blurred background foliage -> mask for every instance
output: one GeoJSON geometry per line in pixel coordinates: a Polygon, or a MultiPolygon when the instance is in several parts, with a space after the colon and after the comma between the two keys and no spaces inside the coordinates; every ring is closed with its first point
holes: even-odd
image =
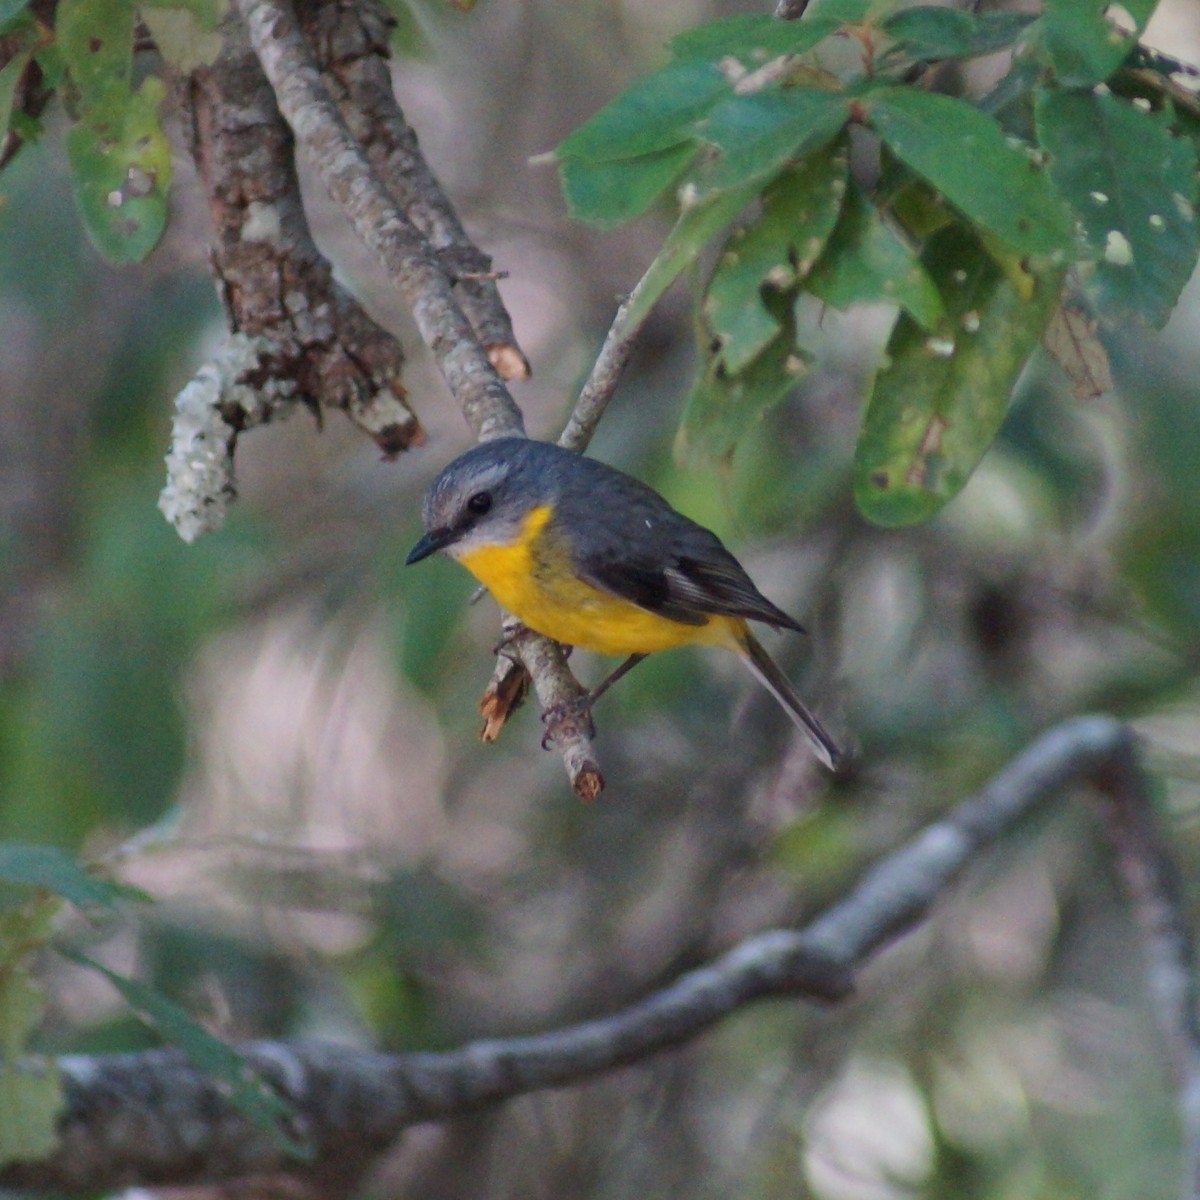
{"type": "MultiPolygon", "coordinates": [[[[79,931],[102,960],[145,977],[225,1036],[321,1038],[407,1049],[541,1029],[620,1006],[759,928],[802,920],[839,896],[864,867],[983,781],[1046,726],[1098,708],[1133,720],[1146,736],[1184,872],[1200,879],[1199,654],[1200,648],[1200,291],[1193,285],[1162,336],[1132,327],[1106,330],[1118,391],[1082,406],[1047,359],[1027,370],[1000,439],[960,498],[928,525],[892,532],[866,525],[850,499],[851,458],[864,385],[888,328],[882,312],[826,313],[812,377],[753,430],[722,473],[675,466],[669,451],[693,365],[691,301],[680,287],[659,307],[592,452],[647,480],[731,543],[768,595],[806,622],[812,636],[770,643],[824,718],[857,748],[856,766],[831,782],[773,704],[722,658],[688,650],[654,657],[601,703],[597,719],[608,790],[595,806],[575,800],[531,710],[483,747],[475,708],[498,631],[491,601],[468,607],[472,581],[445,560],[405,570],[423,487],[469,440],[400,305],[315,187],[306,187],[317,235],[347,281],[413,354],[409,384],[429,445],[390,464],[348,426],[295,418],[245,437],[239,448],[240,504],[221,533],[186,547],[156,511],[172,398],[216,343],[220,313],[205,271],[205,221],[181,156],[167,240],[143,266],[113,270],[83,240],[54,136],[18,156],[0,206],[0,829],[4,838],[55,844],[90,857],[121,853],[122,875],[159,900],[126,926],[79,931]]],[[[378,1196],[630,1196],[1096,1198],[1174,1196],[1177,1136],[1164,1053],[1152,1025],[1136,941],[1094,812],[1061,803],[980,865],[930,922],[872,964],[854,1001],[829,1013],[780,1002],[749,1009],[694,1045],[593,1083],[410,1133],[371,1184],[378,1196]]],[[[660,216],[603,236],[568,223],[552,169],[527,165],[637,75],[659,64],[666,37],[736,7],[693,0],[494,1],[468,14],[414,7],[396,72],[399,96],[471,231],[510,276],[502,286],[536,376],[516,389],[533,436],[554,437],[621,294],[649,263],[666,227],[660,216]]],[[[146,1040],[98,975],[54,965],[40,1046],[51,1051],[133,1048],[146,1040]]],[[[1188,0],[1164,1],[1147,41],[1200,63],[1200,11],[1188,0]]],[[[577,656],[585,680],[604,667],[577,656]]]]}

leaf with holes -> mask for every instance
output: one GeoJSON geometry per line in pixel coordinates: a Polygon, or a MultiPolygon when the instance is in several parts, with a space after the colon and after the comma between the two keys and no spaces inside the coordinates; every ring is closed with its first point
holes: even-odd
{"type": "Polygon", "coordinates": [[[723,370],[719,356],[711,356],[689,394],[676,440],[676,453],[684,462],[707,463],[728,460],[742,435],[769,409],[784,399],[808,370],[806,356],[795,346],[787,312],[780,311],[781,332],[746,368],[734,376],[723,370]]]}
{"type": "Polygon", "coordinates": [[[165,94],[165,84],[150,76],[135,93],[106,92],[102,101],[89,108],[83,119],[68,131],[66,142],[76,198],[90,236],[103,255],[114,263],[140,261],[154,248],[166,224],[171,167],[170,147],[158,119],[158,106],[165,94]]]}
{"type": "Polygon", "coordinates": [[[1012,277],[1022,267],[1014,263],[1002,269],[967,230],[953,226],[932,238],[923,260],[941,295],[947,313],[932,334],[902,313],[887,347],[887,364],[877,375],[856,450],[854,491],[859,508],[867,518],[883,526],[903,526],[928,519],[961,490],[998,432],[1022,367],[1038,343],[1057,304],[1065,271],[1060,267],[1032,267],[1024,287],[1012,277]]]}
{"type": "Polygon", "coordinates": [[[810,156],[799,166],[787,170],[765,190],[761,215],[730,237],[706,290],[703,309],[708,326],[719,345],[722,365],[729,374],[738,374],[781,332],[779,322],[764,300],[763,289],[789,293],[813,267],[837,221],[846,189],[848,161],[844,145],[810,156]]]}
{"type": "Polygon", "coordinates": [[[1026,146],[1009,139],[994,119],[962,100],[909,88],[887,87],[869,92],[865,100],[869,122],[898,159],[940,191],[970,221],[999,238],[1018,255],[1066,255],[1074,251],[1073,221],[1065,206],[1026,146]]]}
{"type": "Polygon", "coordinates": [[[624,316],[627,328],[636,328],[667,289],[682,272],[696,262],[704,248],[719,233],[726,229],[757,195],[757,188],[750,187],[713,193],[705,201],[696,203],[684,209],[644,277],[624,316]]]}
{"type": "Polygon", "coordinates": [[[132,47],[136,13],[132,0],[60,0],[56,17],[56,42],[72,81],[80,96],[79,103],[82,111],[104,101],[106,97],[124,97],[131,93],[132,47]]]}
{"type": "Polygon", "coordinates": [[[1137,315],[1157,329],[1165,324],[1200,255],[1200,230],[1197,226],[1197,153],[1191,140],[1172,136],[1169,112],[1154,113],[1105,92],[1045,89],[1036,97],[1035,116],[1039,136],[1050,155],[1050,177],[1081,219],[1088,244],[1099,261],[1087,287],[1103,317],[1118,320],[1137,315]]]}

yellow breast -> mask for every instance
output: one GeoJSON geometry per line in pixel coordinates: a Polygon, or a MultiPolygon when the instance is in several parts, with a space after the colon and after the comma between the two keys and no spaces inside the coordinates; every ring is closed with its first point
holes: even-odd
{"type": "Polygon", "coordinates": [[[508,545],[488,545],[458,559],[492,594],[502,606],[513,613],[530,628],[560,642],[604,654],[622,655],[650,653],[689,643],[735,645],[744,622],[724,617],[711,618],[705,625],[687,625],[650,612],[577,578],[561,536],[548,527],[553,514],[550,506],[540,506],[529,513],[516,540],[508,545]]]}

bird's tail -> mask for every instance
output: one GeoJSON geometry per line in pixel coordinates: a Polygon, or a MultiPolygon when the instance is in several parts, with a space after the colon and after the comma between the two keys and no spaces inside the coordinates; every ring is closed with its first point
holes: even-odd
{"type": "Polygon", "coordinates": [[[818,756],[829,769],[835,770],[842,756],[842,752],[832,738],[802,700],[791,682],[747,628],[739,638],[739,656],[753,675],[775,698],[812,742],[818,756]]]}

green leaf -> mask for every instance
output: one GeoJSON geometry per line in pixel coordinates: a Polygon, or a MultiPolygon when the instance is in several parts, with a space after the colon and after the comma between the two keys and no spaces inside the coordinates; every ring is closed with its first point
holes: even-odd
{"type": "Polygon", "coordinates": [[[671,64],[662,70],[636,83],[588,120],[559,145],[555,152],[559,159],[581,159],[593,163],[632,158],[670,149],[687,139],[694,123],[730,92],[729,81],[715,66],[703,61],[686,61],[671,64]]]}
{"type": "Polygon", "coordinates": [[[881,216],[858,185],[852,185],[839,221],[825,253],[813,269],[807,282],[807,289],[831,307],[844,310],[861,303],[885,303],[899,305],[926,329],[934,327],[944,316],[944,308],[938,291],[914,251],[881,216]]]}
{"type": "Polygon", "coordinates": [[[24,1058],[29,1038],[41,1017],[45,1001],[43,989],[33,981],[25,967],[10,965],[0,976],[0,1166],[15,1161],[40,1159],[52,1153],[58,1144],[57,1121],[64,1104],[62,1082],[56,1066],[49,1060],[24,1058]]]}
{"type": "Polygon", "coordinates": [[[767,348],[737,375],[727,374],[716,355],[710,358],[688,396],[675,445],[676,454],[682,461],[700,463],[727,460],[741,437],[770,408],[781,401],[798,383],[807,370],[805,356],[795,347],[789,323],[781,313],[781,323],[786,327],[767,348]]]}
{"type": "Polygon", "coordinates": [[[642,215],[679,177],[698,153],[694,143],[685,143],[664,150],[634,158],[596,163],[577,158],[566,158],[560,164],[560,177],[571,217],[600,225],[616,225],[642,215]]]}
{"type": "Polygon", "coordinates": [[[29,0],[0,0],[0,30],[7,31],[7,27],[28,8],[29,0]]]}
{"type": "Polygon", "coordinates": [[[1043,255],[1062,254],[1073,249],[1073,221],[1048,179],[1023,145],[1007,137],[995,120],[960,99],[897,86],[870,92],[868,98],[870,124],[899,159],[930,183],[975,224],[997,236],[1018,254],[1043,255]]]}
{"type": "Polygon", "coordinates": [[[143,8],[142,16],[163,59],[181,73],[187,73],[199,67],[213,65],[223,45],[223,35],[207,25],[208,17],[198,13],[191,7],[171,7],[159,6],[143,8]]]}
{"type": "Polygon", "coordinates": [[[786,170],[765,190],[761,215],[730,237],[708,286],[703,306],[705,318],[720,347],[721,364],[730,375],[739,373],[780,333],[780,324],[763,299],[764,287],[776,292],[790,291],[813,267],[837,221],[846,189],[848,161],[844,146],[808,157],[800,166],[786,170]]]}
{"type": "Polygon", "coordinates": [[[177,1005],[156,990],[139,981],[115,972],[77,950],[60,950],[67,958],[101,974],[112,984],[130,1006],[168,1042],[183,1050],[196,1067],[224,1085],[226,1099],[232,1107],[289,1153],[303,1161],[312,1158],[312,1146],[293,1137],[286,1127],[294,1119],[291,1107],[259,1077],[233,1047],[204,1028],[177,1005]]]}
{"type": "Polygon", "coordinates": [[[916,6],[893,14],[882,24],[885,33],[901,42],[906,56],[917,62],[959,57],[971,57],[991,53],[1009,47],[1036,17],[1033,13],[1003,12],[977,15],[959,9],[930,6],[916,6]]]}
{"type": "Polygon", "coordinates": [[[885,0],[881,6],[880,0],[811,0],[804,17],[804,22],[816,20],[831,21],[841,24],[862,24],[868,21],[869,17],[882,7],[894,8],[894,0],[885,0]]]}
{"type": "Polygon", "coordinates": [[[49,846],[6,842],[0,844],[0,881],[12,885],[41,889],[63,898],[80,908],[112,908],[123,900],[145,901],[150,898],[139,889],[97,877],[59,848],[49,846]]]}
{"type": "Polygon", "coordinates": [[[854,493],[860,509],[868,519],[885,526],[902,526],[928,519],[961,490],[999,430],[1021,369],[1041,337],[1059,300],[1064,268],[1035,267],[1027,274],[1015,263],[1001,267],[964,228],[952,227],[935,236],[927,250],[924,264],[940,290],[947,314],[932,335],[902,313],[887,348],[887,364],[876,377],[856,452],[854,493]]]}
{"type": "Polygon", "coordinates": [[[757,194],[757,187],[714,192],[704,200],[684,209],[630,301],[624,320],[628,328],[635,328],[681,272],[694,263],[710,240],[729,225],[757,194]]]}
{"type": "Polygon", "coordinates": [[[76,197],[89,234],[99,250],[113,262],[139,261],[156,245],[167,218],[166,198],[171,175],[171,151],[156,114],[166,88],[160,79],[148,77],[136,92],[131,88],[132,48],[135,12],[132,0],[62,0],[58,9],[57,42],[79,98],[80,121],[67,133],[67,147],[76,197]]]}
{"type": "Polygon", "coordinates": [[[0,70],[0,142],[9,128],[17,86],[34,52],[32,41],[29,45],[17,51],[0,70]]]}
{"type": "Polygon", "coordinates": [[[1137,37],[1154,10],[1157,0],[1125,0],[1117,6],[1109,0],[1045,0],[1043,20],[1045,43],[1059,83],[1069,86],[1088,87],[1108,79],[1137,43],[1137,37]],[[1119,10],[1133,19],[1136,28],[1125,32],[1109,17],[1119,10]]]}
{"type": "Polygon", "coordinates": [[[717,151],[717,157],[705,163],[694,179],[701,196],[709,191],[770,178],[792,159],[798,159],[830,142],[843,128],[849,116],[849,103],[845,98],[823,90],[795,87],[732,96],[717,106],[707,118],[696,125],[697,135],[717,151]]]}
{"type": "Polygon", "coordinates": [[[229,6],[228,0],[141,0],[139,7],[144,20],[147,11],[167,11],[186,12],[194,18],[196,27],[205,32],[214,32],[229,6]]]}
{"type": "Polygon", "coordinates": [[[81,107],[88,108],[107,99],[130,95],[133,35],[136,12],[132,0],[61,0],[57,10],[56,40],[72,79],[81,94],[81,107]]]}
{"type": "Polygon", "coordinates": [[[1195,216],[1197,201],[1197,151],[1191,140],[1172,136],[1169,112],[1154,114],[1105,92],[1045,89],[1037,97],[1035,113],[1039,137],[1050,155],[1050,176],[1080,218],[1088,243],[1099,262],[1087,286],[1103,316],[1113,320],[1138,315],[1155,328],[1163,327],[1195,267],[1200,249],[1200,235],[1195,216]]]}
{"type": "Polygon", "coordinates": [[[159,78],[147,77],[139,91],[122,95],[106,91],[101,102],[89,108],[81,121],[68,131],[66,142],[77,202],[92,240],[104,256],[115,263],[140,261],[155,247],[167,220],[167,196],[171,175],[171,150],[158,118],[158,106],[165,94],[165,86],[159,78]]]}
{"type": "Polygon", "coordinates": [[[765,14],[745,14],[709,22],[674,38],[670,44],[671,53],[677,60],[698,59],[713,61],[726,57],[734,57],[752,67],[780,55],[786,54],[799,55],[815,47],[819,42],[839,28],[840,22],[831,19],[784,21],[765,14]]]}

